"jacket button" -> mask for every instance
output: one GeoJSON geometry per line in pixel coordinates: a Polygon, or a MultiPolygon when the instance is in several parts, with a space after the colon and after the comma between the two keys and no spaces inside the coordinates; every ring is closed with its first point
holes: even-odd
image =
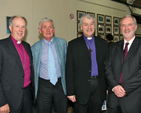
{"type": "Polygon", "coordinates": [[[91,70],[88,71],[91,72],[91,70]]]}
{"type": "Polygon", "coordinates": [[[90,78],[88,81],[90,82],[90,78]]]}

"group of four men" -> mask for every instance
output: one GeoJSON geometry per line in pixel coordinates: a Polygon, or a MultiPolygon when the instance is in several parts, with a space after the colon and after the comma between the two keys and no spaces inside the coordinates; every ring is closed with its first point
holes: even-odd
{"type": "Polygon", "coordinates": [[[37,104],[38,113],[51,113],[52,107],[53,106],[55,113],[67,113],[67,98],[74,103],[75,113],[101,113],[101,107],[106,97],[106,91],[108,88],[108,97],[107,104],[109,113],[141,113],[141,44],[141,40],[135,37],[135,32],[137,29],[137,23],[135,18],[129,15],[125,16],[121,21],[121,29],[124,39],[112,45],[109,53],[108,51],[107,42],[100,38],[94,36],[95,28],[95,18],[89,14],[87,14],[81,17],[80,24],[81,30],[83,31],[83,35],[69,42],[67,47],[67,43],[64,39],[58,38],[54,36],[55,28],[53,20],[46,17],[39,22],[38,30],[43,35],[43,39],[33,45],[30,50],[30,45],[22,40],[25,35],[27,23],[26,18],[19,16],[13,16],[8,23],[10,23],[9,28],[12,34],[7,38],[0,41],[0,113],[32,113],[32,101],[37,104]]]}

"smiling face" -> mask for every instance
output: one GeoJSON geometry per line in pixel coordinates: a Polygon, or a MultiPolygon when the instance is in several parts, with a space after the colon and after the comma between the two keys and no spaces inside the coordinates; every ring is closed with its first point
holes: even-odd
{"type": "Polygon", "coordinates": [[[87,37],[92,37],[94,33],[95,29],[94,20],[93,19],[89,19],[86,17],[84,17],[82,23],[81,30],[83,30],[83,34],[87,37]]]}
{"type": "Polygon", "coordinates": [[[121,23],[121,31],[123,35],[125,40],[129,41],[134,37],[135,33],[135,32],[137,29],[137,25],[135,25],[133,18],[129,17],[127,17],[123,19],[121,23]]]}
{"type": "Polygon", "coordinates": [[[23,38],[25,34],[26,30],[26,23],[24,19],[20,17],[15,17],[12,22],[12,26],[9,25],[9,28],[11,32],[12,37],[16,40],[18,41],[22,41],[23,38]]]}
{"type": "Polygon", "coordinates": [[[41,24],[41,28],[42,29],[38,28],[39,32],[43,35],[44,39],[47,39],[45,40],[50,41],[53,37],[54,31],[55,33],[55,28],[53,27],[53,23],[50,21],[46,21],[48,22],[44,22],[41,24]]]}

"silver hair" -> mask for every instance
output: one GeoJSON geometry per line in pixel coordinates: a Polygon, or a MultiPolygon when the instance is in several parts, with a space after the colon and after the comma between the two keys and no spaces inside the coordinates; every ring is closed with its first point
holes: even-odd
{"type": "Polygon", "coordinates": [[[47,17],[46,17],[42,19],[41,19],[39,23],[39,26],[38,26],[41,30],[41,25],[43,22],[47,22],[51,21],[53,23],[53,27],[55,27],[53,20],[47,17]]]}
{"type": "Polygon", "coordinates": [[[94,21],[94,26],[95,24],[95,17],[92,15],[88,13],[84,15],[80,18],[80,26],[82,26],[83,21],[84,17],[88,18],[89,19],[93,19],[94,21]]]}
{"type": "Polygon", "coordinates": [[[122,20],[129,17],[133,19],[135,25],[137,25],[137,21],[136,21],[135,17],[134,17],[131,15],[127,15],[125,16],[121,19],[120,24],[120,26],[122,21],[124,21],[122,20]]]}
{"type": "Polygon", "coordinates": [[[27,21],[25,17],[19,16],[12,16],[9,20],[9,24],[12,28],[13,22],[13,21],[16,17],[20,17],[20,18],[24,19],[24,20],[26,24],[27,27],[27,21]]]}

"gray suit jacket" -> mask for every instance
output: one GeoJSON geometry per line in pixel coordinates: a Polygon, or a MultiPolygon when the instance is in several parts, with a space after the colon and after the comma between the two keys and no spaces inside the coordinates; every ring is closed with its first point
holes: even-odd
{"type": "Polygon", "coordinates": [[[113,44],[113,45],[111,48],[111,50],[107,59],[105,63],[106,67],[106,76],[109,87],[108,102],[108,107],[113,108],[118,104],[118,100],[119,98],[115,96],[116,95],[112,92],[112,88],[119,84],[119,79],[122,71],[122,77],[123,75],[122,81],[123,81],[121,85],[125,90],[127,95],[120,99],[124,104],[128,112],[133,113],[141,113],[141,107],[137,107],[140,106],[141,106],[141,40],[137,38],[136,37],[131,46],[124,62],[123,64],[123,46],[124,42],[123,40],[113,44]]]}
{"type": "MultiPolygon", "coordinates": [[[[57,38],[58,37],[53,37],[54,42],[56,51],[57,52],[58,60],[60,65],[61,71],[61,80],[64,92],[66,95],[66,89],[65,74],[65,70],[66,56],[67,48],[67,44],[65,39],[57,38]]],[[[42,40],[37,42],[31,47],[33,58],[33,63],[34,69],[35,79],[34,77],[35,81],[35,100],[37,97],[38,85],[39,75],[40,71],[39,73],[40,64],[41,56],[42,46],[42,42],[43,38],[42,40]]]]}

